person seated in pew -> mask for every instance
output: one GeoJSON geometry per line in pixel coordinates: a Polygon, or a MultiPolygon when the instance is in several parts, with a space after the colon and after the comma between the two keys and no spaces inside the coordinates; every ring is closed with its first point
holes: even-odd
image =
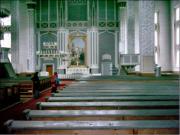
{"type": "Polygon", "coordinates": [[[39,98],[40,94],[39,91],[40,93],[40,81],[38,76],[38,72],[35,72],[32,78],[31,79],[33,82],[33,96],[35,99],[39,98]]]}
{"type": "Polygon", "coordinates": [[[57,72],[54,72],[54,74],[51,78],[51,81],[52,91],[50,92],[55,93],[57,90],[58,85],[59,87],[60,80],[59,80],[57,72]]]}

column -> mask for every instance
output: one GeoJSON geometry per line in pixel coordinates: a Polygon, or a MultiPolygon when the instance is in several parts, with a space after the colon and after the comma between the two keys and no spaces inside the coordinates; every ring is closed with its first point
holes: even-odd
{"type": "Polygon", "coordinates": [[[27,3],[28,15],[28,62],[27,60],[28,64],[28,71],[31,72],[35,72],[36,68],[36,40],[35,35],[36,37],[35,28],[35,10],[36,2],[32,1],[28,1],[27,3]]]}
{"type": "Polygon", "coordinates": [[[127,53],[130,54],[134,54],[135,52],[135,5],[137,1],[133,1],[129,0],[127,2],[127,46],[128,44],[127,53]]]}
{"type": "Polygon", "coordinates": [[[119,10],[119,16],[120,28],[119,32],[120,30],[119,37],[120,37],[119,44],[119,49],[121,50],[119,50],[121,54],[126,54],[127,52],[127,8],[122,6],[122,8],[120,5],[119,10]]]}
{"type": "Polygon", "coordinates": [[[158,41],[159,41],[158,60],[158,65],[161,66],[163,72],[164,71],[171,71],[171,48],[170,43],[171,45],[171,39],[170,35],[171,31],[169,30],[171,30],[170,26],[171,24],[170,19],[171,21],[170,8],[169,10],[170,1],[156,1],[155,8],[155,9],[158,13],[158,17],[159,17],[158,21],[159,25],[159,36],[158,41]]]}
{"type": "Polygon", "coordinates": [[[99,67],[98,63],[99,65],[99,42],[98,29],[93,27],[94,28],[90,28],[88,31],[88,50],[87,48],[88,52],[88,64],[90,68],[92,74],[94,73],[98,73],[99,67]]]}
{"type": "Polygon", "coordinates": [[[119,62],[118,64],[119,58],[119,46],[118,45],[119,39],[118,35],[119,37],[119,31],[116,31],[115,34],[115,67],[119,67],[119,62]]]}
{"type": "MultiPolygon", "coordinates": [[[[59,53],[63,53],[64,54],[68,53],[68,33],[69,33],[67,29],[61,28],[58,30],[57,44],[58,48],[57,48],[59,53]]],[[[58,63],[57,67],[58,65],[57,70],[58,68],[61,74],[65,74],[65,71],[68,65],[68,61],[66,61],[66,56],[64,57],[60,56],[62,57],[58,58],[58,63]]]]}
{"type": "Polygon", "coordinates": [[[16,73],[17,73],[21,72],[17,69],[19,69],[19,59],[20,61],[19,54],[19,33],[20,17],[19,13],[20,15],[19,8],[19,0],[14,0],[12,1],[11,2],[11,20],[12,24],[11,25],[11,42],[12,46],[11,49],[12,59],[11,59],[13,67],[16,73]]]}

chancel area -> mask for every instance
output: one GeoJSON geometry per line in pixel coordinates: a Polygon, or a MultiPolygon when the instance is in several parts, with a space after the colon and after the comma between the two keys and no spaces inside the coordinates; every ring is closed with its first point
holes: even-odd
{"type": "Polygon", "coordinates": [[[179,87],[180,55],[180,0],[0,0],[0,116],[4,116],[0,121],[0,133],[19,134],[72,134],[76,135],[95,134],[179,134],[179,87]],[[55,72],[59,80],[56,90],[52,92],[53,83],[52,80],[55,72]],[[38,84],[33,81],[33,74],[38,74],[38,84]],[[38,97],[34,98],[36,94],[36,89],[38,89],[38,97]]]}

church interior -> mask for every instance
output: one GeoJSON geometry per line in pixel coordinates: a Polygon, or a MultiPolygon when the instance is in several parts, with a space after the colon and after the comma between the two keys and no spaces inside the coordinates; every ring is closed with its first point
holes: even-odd
{"type": "Polygon", "coordinates": [[[0,134],[35,134],[90,135],[145,134],[179,134],[179,110],[180,68],[180,0],[0,0],[0,134]]]}

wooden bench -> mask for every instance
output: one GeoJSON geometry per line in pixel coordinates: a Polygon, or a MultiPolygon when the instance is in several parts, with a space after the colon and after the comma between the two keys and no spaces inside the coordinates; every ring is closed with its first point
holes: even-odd
{"type": "MultiPolygon", "coordinates": [[[[110,87],[112,84],[113,88],[118,86],[122,86],[129,85],[129,81],[127,81],[123,82],[123,81],[110,80],[108,81],[102,80],[100,81],[87,81],[84,83],[83,83],[80,81],[72,83],[69,86],[68,84],[68,88],[76,88],[80,86],[83,88],[94,87],[102,86],[109,87],[110,87]],[[101,83],[104,82],[106,83],[101,83]]],[[[143,84],[147,86],[154,85],[156,86],[163,85],[167,86],[178,85],[178,79],[176,80],[166,80],[168,81],[164,80],[149,81],[142,81],[144,80],[138,81],[132,81],[131,84],[133,85],[137,85],[141,86],[142,82],[143,82],[143,84]]]]}
{"type": "Polygon", "coordinates": [[[8,106],[16,103],[20,101],[19,87],[18,83],[13,83],[8,82],[4,83],[0,83],[0,109],[1,109],[8,106]]]}
{"type": "Polygon", "coordinates": [[[148,109],[152,108],[157,109],[170,109],[174,108],[178,109],[179,105],[179,102],[177,101],[141,101],[129,101],[117,102],[113,101],[115,102],[38,102],[37,104],[37,108],[40,110],[54,110],[58,109],[69,110],[83,110],[81,109],[90,110],[96,110],[111,109],[148,109]]]}
{"type": "MultiPolygon", "coordinates": [[[[18,78],[10,79],[12,78],[8,79],[2,79],[1,78],[0,83],[7,83],[5,82],[12,83],[18,83],[19,87],[20,99],[23,100],[27,100],[33,97],[33,84],[31,78],[32,77],[16,77],[18,78]]],[[[51,87],[51,85],[50,78],[44,77],[40,77],[40,91],[42,91],[46,89],[51,87]]]]}
{"type": "Polygon", "coordinates": [[[96,120],[143,120],[147,119],[152,120],[178,120],[178,117],[179,113],[178,109],[174,109],[164,110],[159,109],[155,110],[156,109],[148,110],[33,110],[27,109],[22,112],[27,120],[58,120],[62,121],[73,120],[91,120],[89,121],[96,120]]]}
{"type": "Polygon", "coordinates": [[[78,87],[69,87],[69,86],[64,89],[64,90],[68,91],[68,90],[70,91],[77,90],[81,91],[86,90],[122,90],[120,89],[125,90],[143,90],[145,89],[150,90],[154,89],[152,90],[178,90],[178,84],[174,86],[175,85],[166,85],[164,84],[157,86],[152,84],[152,86],[146,86],[145,84],[139,85],[135,85],[131,84],[131,86],[128,86],[128,84],[126,85],[120,85],[109,87],[111,86],[104,86],[88,87],[84,87],[80,86],[78,87]]]}
{"type": "Polygon", "coordinates": [[[46,101],[51,102],[66,102],[70,101],[74,102],[81,101],[177,101],[179,100],[179,96],[135,96],[131,95],[133,96],[96,96],[98,97],[91,96],[85,97],[83,96],[79,97],[45,97],[46,101]]]}
{"type": "Polygon", "coordinates": [[[172,97],[172,95],[176,96],[179,95],[179,92],[175,91],[163,92],[157,92],[159,91],[152,93],[154,92],[141,91],[143,92],[121,92],[123,93],[119,92],[113,93],[110,92],[106,93],[100,93],[102,92],[97,93],[91,92],[87,93],[89,92],[85,93],[87,92],[82,93],[78,93],[74,92],[70,93],[52,93],[51,95],[54,97],[74,97],[85,96],[83,97],[90,96],[95,96],[93,97],[102,96],[129,96],[134,95],[138,96],[136,95],[143,96],[149,96],[147,95],[151,96],[149,95],[154,96],[160,95],[164,96],[162,95],[166,96],[171,95],[172,97]]]}
{"type": "Polygon", "coordinates": [[[94,85],[88,86],[88,84],[87,84],[83,86],[82,85],[76,86],[71,86],[71,85],[65,88],[65,89],[70,90],[81,88],[82,89],[113,89],[130,88],[128,89],[135,88],[146,88],[144,87],[148,88],[152,88],[152,87],[156,88],[175,87],[177,88],[178,86],[178,82],[174,82],[173,84],[173,82],[169,83],[165,82],[161,83],[144,83],[146,82],[136,83],[132,82],[130,86],[129,87],[129,82],[127,83],[111,83],[107,82],[106,84],[104,83],[105,84],[100,84],[98,83],[94,85]]]}
{"type": "Polygon", "coordinates": [[[134,120],[128,121],[130,120],[124,121],[73,121],[20,121],[8,120],[4,125],[6,126],[7,132],[7,133],[12,134],[10,133],[19,134],[73,134],[75,135],[80,134],[84,135],[89,134],[119,134],[178,134],[179,129],[179,121],[177,120],[165,120],[161,121],[157,120],[134,120]]]}
{"type": "Polygon", "coordinates": [[[83,90],[76,89],[72,90],[65,90],[61,91],[63,90],[56,91],[62,94],[68,94],[77,93],[81,94],[88,93],[88,94],[95,93],[99,94],[100,93],[128,93],[132,92],[137,93],[135,92],[141,93],[139,92],[154,93],[171,93],[169,92],[177,93],[180,91],[176,90],[152,90],[154,89],[150,90],[145,90],[147,89],[139,90],[115,90],[111,89],[107,90],[83,90]]]}

